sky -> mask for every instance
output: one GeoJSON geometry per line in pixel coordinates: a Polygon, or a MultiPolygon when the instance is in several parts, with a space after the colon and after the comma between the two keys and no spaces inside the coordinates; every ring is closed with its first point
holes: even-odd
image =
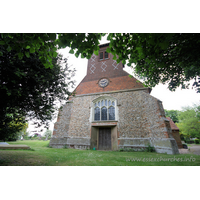
{"type": "MultiPolygon", "coordinates": [[[[200,94],[198,93],[193,89],[184,89],[182,90],[179,88],[174,92],[169,91],[169,89],[167,89],[167,85],[164,85],[160,84],[153,88],[152,87],[151,95],[156,98],[163,102],[162,103],[165,110],[182,110],[182,107],[193,106],[193,104],[197,104],[200,103],[200,94]]],[[[75,86],[76,87],[81,81],[85,76],[87,72],[87,66],[88,60],[85,58],[80,58],[80,55],[77,59],[74,54],[70,54],[69,52],[70,48],[66,48],[58,51],[60,53],[66,58],[68,58],[68,65],[77,70],[76,73],[75,77],[72,79],[76,81],[75,86]]],[[[129,67],[125,65],[125,66],[124,70],[131,74],[132,74],[132,69],[129,67]]],[[[58,120],[54,119],[50,125],[50,130],[52,130],[53,132],[54,123],[58,120]]],[[[33,126],[29,123],[29,128],[26,130],[29,132],[34,130],[33,126]]],[[[108,42],[105,37],[103,37],[100,43],[103,44],[108,42]]],[[[41,133],[44,134],[45,130],[46,129],[41,133]]],[[[71,90],[72,91],[75,89],[71,90]]]]}

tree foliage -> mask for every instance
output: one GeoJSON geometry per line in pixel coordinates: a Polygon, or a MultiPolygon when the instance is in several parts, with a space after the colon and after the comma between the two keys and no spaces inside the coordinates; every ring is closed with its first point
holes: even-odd
{"type": "MultiPolygon", "coordinates": [[[[110,33],[107,38],[110,43],[106,51],[113,54],[115,59],[119,62],[122,61],[122,63],[131,66],[135,64],[134,70],[136,74],[143,78],[146,86],[153,87],[159,83],[168,84],[168,88],[173,91],[180,86],[187,89],[189,85],[188,81],[193,80],[193,85],[200,93],[200,59],[199,55],[200,49],[200,34],[186,34],[172,33],[166,34],[162,33],[156,34],[146,33],[142,34],[130,33],[110,33]]],[[[0,46],[4,45],[6,51],[16,50],[16,55],[21,59],[28,57],[33,53],[38,52],[40,61],[47,68],[52,68],[52,57],[57,57],[57,47],[60,48],[71,47],[70,53],[74,53],[77,58],[80,54],[82,58],[90,58],[94,51],[97,56],[101,37],[106,35],[102,33],[61,33],[57,34],[50,33],[52,34],[1,34],[0,46]]],[[[5,52],[0,49],[0,56],[3,56],[5,52]]]]}
{"type": "Polygon", "coordinates": [[[134,62],[135,66],[135,73],[141,77],[143,77],[145,82],[148,86],[153,87],[159,83],[168,84],[168,88],[173,91],[179,86],[182,86],[182,88],[186,88],[190,85],[186,81],[194,80],[193,86],[197,88],[197,92],[200,92],[200,59],[199,55],[200,51],[200,34],[132,34],[120,34],[122,33],[115,34],[111,33],[108,37],[110,41],[110,47],[106,50],[116,56],[117,54],[118,56],[117,62],[121,60],[125,65],[126,61],[130,67],[134,62]]]}
{"type": "Polygon", "coordinates": [[[47,129],[44,134],[45,138],[46,136],[45,140],[46,140],[52,136],[52,131],[48,129],[47,129]]]}
{"type": "MultiPolygon", "coordinates": [[[[0,125],[1,135],[7,135],[19,131],[15,129],[11,129],[9,125],[13,119],[16,119],[17,123],[25,123],[25,115],[29,119],[38,119],[47,125],[49,121],[51,121],[55,114],[55,101],[65,101],[70,93],[68,89],[70,85],[73,85],[73,81],[70,81],[74,74],[74,71],[69,69],[67,63],[67,59],[65,59],[60,55],[51,58],[52,68],[45,68],[41,57],[41,53],[35,51],[35,52],[30,53],[29,49],[23,48],[18,50],[11,39],[9,44],[0,45],[0,51],[4,53],[0,58],[0,90],[1,94],[0,105],[0,125]],[[19,51],[24,55],[26,55],[28,51],[29,56],[24,56],[20,59],[19,51]],[[7,50],[7,46],[10,46],[14,48],[7,50]]],[[[15,43],[19,39],[17,34],[17,39],[13,36],[15,43]]],[[[4,40],[0,40],[1,44],[4,40]]]]}
{"type": "Polygon", "coordinates": [[[165,110],[165,113],[166,117],[170,117],[174,123],[178,123],[179,121],[178,117],[179,111],[177,110],[165,110]]]}
{"type": "Polygon", "coordinates": [[[4,120],[0,127],[0,140],[6,141],[8,140],[12,141],[13,140],[17,140],[20,135],[22,134],[21,132],[25,131],[28,127],[28,125],[25,120],[25,117],[21,117],[19,114],[19,113],[14,112],[16,113],[10,114],[5,114],[4,120]]]}
{"type": "Polygon", "coordinates": [[[199,111],[200,113],[199,106],[197,105],[192,106],[194,107],[187,107],[183,108],[183,109],[179,114],[178,119],[179,117],[179,123],[176,124],[180,130],[181,133],[187,137],[196,138],[194,137],[200,138],[200,122],[199,111]]]}
{"type": "Polygon", "coordinates": [[[17,59],[23,60],[25,57],[30,58],[30,56],[36,52],[37,52],[40,60],[43,65],[47,68],[51,68],[53,67],[52,58],[56,58],[57,54],[56,50],[57,50],[56,44],[55,39],[56,41],[56,34],[54,33],[44,33],[40,34],[36,33],[30,34],[32,33],[18,33],[20,34],[12,33],[14,34],[1,33],[0,38],[0,46],[3,46],[3,48],[0,48],[0,56],[8,55],[7,54],[8,51],[9,53],[12,49],[15,53],[15,55],[11,55],[17,57],[19,58],[17,59]]]}
{"type": "Polygon", "coordinates": [[[59,47],[60,48],[71,47],[70,53],[74,53],[77,58],[80,54],[81,56],[81,58],[85,58],[89,59],[94,52],[97,56],[98,54],[99,46],[102,36],[105,36],[105,34],[101,33],[87,33],[89,34],[83,33],[66,33],[64,34],[60,33],[59,35],[58,33],[58,38],[56,41],[59,47]]]}

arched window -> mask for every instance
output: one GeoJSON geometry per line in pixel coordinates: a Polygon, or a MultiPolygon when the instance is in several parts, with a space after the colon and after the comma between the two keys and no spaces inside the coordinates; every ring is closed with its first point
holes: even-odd
{"type": "Polygon", "coordinates": [[[112,120],[116,120],[116,100],[108,98],[109,97],[104,97],[100,98],[98,100],[94,101],[93,106],[94,104],[94,120],[97,121],[103,121],[112,120]]]}
{"type": "Polygon", "coordinates": [[[101,110],[101,120],[107,120],[107,108],[106,107],[102,107],[101,110]]]}

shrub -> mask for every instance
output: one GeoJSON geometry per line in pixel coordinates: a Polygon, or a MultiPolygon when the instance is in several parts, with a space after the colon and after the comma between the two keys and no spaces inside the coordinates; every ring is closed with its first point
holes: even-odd
{"type": "Polygon", "coordinates": [[[36,137],[38,136],[34,137],[36,136],[32,137],[29,139],[34,140],[41,140],[41,137],[36,137]]]}
{"type": "Polygon", "coordinates": [[[190,144],[190,139],[189,138],[185,138],[184,141],[185,143],[190,144]]]}
{"type": "Polygon", "coordinates": [[[135,152],[135,149],[129,148],[122,148],[118,150],[121,152],[135,152]]]}
{"type": "Polygon", "coordinates": [[[199,144],[199,139],[196,139],[194,140],[195,144],[199,144]]]}
{"type": "Polygon", "coordinates": [[[24,140],[29,140],[30,138],[31,137],[26,135],[24,136],[23,137],[24,140]]]}
{"type": "Polygon", "coordinates": [[[185,140],[184,136],[182,135],[184,134],[180,134],[180,138],[181,140],[185,140]]]}
{"type": "Polygon", "coordinates": [[[146,152],[155,152],[155,148],[149,144],[148,144],[146,148],[146,152]]]}

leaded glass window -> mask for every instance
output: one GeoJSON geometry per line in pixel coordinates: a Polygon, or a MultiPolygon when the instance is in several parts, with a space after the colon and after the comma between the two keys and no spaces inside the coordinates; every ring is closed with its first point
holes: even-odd
{"type": "Polygon", "coordinates": [[[104,106],[101,110],[101,120],[107,120],[107,108],[105,107],[104,106]]]}
{"type": "Polygon", "coordinates": [[[105,59],[108,59],[108,54],[109,53],[105,52],[105,59]]]}
{"type": "Polygon", "coordinates": [[[99,59],[100,61],[104,60],[109,59],[109,53],[108,53],[105,51],[101,52],[99,54],[99,59]]]}
{"type": "Polygon", "coordinates": [[[95,109],[95,116],[94,120],[100,120],[100,109],[101,108],[97,107],[95,109]]]}
{"type": "Polygon", "coordinates": [[[110,106],[108,110],[109,116],[109,120],[115,120],[115,109],[112,105],[111,108],[110,106]]]}
{"type": "Polygon", "coordinates": [[[107,106],[107,98],[105,101],[105,106],[107,106]]]}
{"type": "Polygon", "coordinates": [[[111,100],[108,98],[104,98],[104,99],[94,102],[94,119],[95,121],[99,121],[116,120],[116,113],[115,115],[116,110],[115,105],[116,107],[116,102],[112,100],[111,100]]]}
{"type": "Polygon", "coordinates": [[[103,52],[100,52],[100,60],[104,59],[103,58],[103,52]]]}

